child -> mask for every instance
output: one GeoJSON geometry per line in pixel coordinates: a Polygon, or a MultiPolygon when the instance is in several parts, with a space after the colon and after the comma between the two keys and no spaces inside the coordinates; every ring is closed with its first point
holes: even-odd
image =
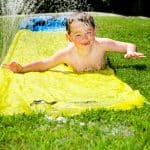
{"type": "Polygon", "coordinates": [[[45,71],[58,65],[64,63],[71,67],[77,72],[89,71],[93,71],[101,69],[104,69],[106,65],[105,57],[105,53],[108,51],[113,51],[120,52],[125,54],[124,57],[127,58],[141,58],[145,57],[143,53],[136,52],[136,46],[133,44],[114,40],[107,38],[97,38],[96,35],[96,30],[94,21],[92,16],[88,15],[87,13],[81,12],[79,13],[74,13],[70,16],[67,18],[66,25],[66,29],[67,31],[66,36],[68,40],[69,41],[68,46],[63,49],[58,51],[52,56],[48,58],[40,60],[34,61],[30,63],[23,65],[21,65],[16,62],[12,62],[8,64],[3,64],[3,67],[11,70],[16,73],[22,73],[34,71],[45,71]]]}

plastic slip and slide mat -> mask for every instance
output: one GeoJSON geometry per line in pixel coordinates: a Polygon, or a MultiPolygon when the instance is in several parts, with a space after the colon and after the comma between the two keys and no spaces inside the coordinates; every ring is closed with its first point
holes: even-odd
{"type": "Polygon", "coordinates": [[[23,19],[20,23],[19,28],[22,29],[27,29],[33,31],[58,31],[62,30],[61,31],[65,30],[66,18],[65,16],[53,17],[55,16],[40,16],[36,17],[28,17],[23,19]]]}
{"type": "MultiPolygon", "coordinates": [[[[70,68],[64,65],[60,65],[52,69],[44,72],[31,72],[23,74],[18,74],[14,73],[9,70],[0,67],[0,114],[7,115],[11,115],[21,113],[29,114],[33,112],[45,112],[52,116],[59,116],[63,115],[66,116],[79,114],[87,110],[106,109],[122,110],[126,110],[131,109],[137,107],[142,107],[146,101],[145,97],[140,94],[138,90],[134,90],[128,85],[116,77],[112,69],[108,68],[107,69],[95,72],[83,73],[78,74],[73,72],[70,68]]],[[[12,43],[3,63],[8,63],[11,61],[16,61],[23,64],[39,59],[48,57],[54,53],[58,50],[66,46],[66,41],[65,37],[64,32],[34,32],[27,30],[20,30],[16,35],[12,43]]]]}

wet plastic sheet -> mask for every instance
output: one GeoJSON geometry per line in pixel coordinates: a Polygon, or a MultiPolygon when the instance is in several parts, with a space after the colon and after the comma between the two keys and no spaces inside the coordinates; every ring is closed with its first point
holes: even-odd
{"type": "MultiPolygon", "coordinates": [[[[32,112],[45,112],[50,115],[54,116],[69,115],[74,115],[79,114],[84,111],[94,109],[94,110],[102,108],[108,109],[121,110],[126,110],[131,109],[135,107],[142,107],[146,100],[145,97],[140,94],[138,90],[134,90],[128,85],[116,77],[112,69],[108,68],[104,70],[96,72],[88,73],[82,73],[78,74],[73,72],[70,68],[64,65],[60,65],[48,71],[44,72],[33,72],[22,74],[16,74],[6,69],[0,69],[0,113],[6,115],[10,115],[14,114],[23,113],[29,114],[32,112]]],[[[66,46],[65,36],[64,32],[34,32],[23,30],[17,33],[5,59],[2,63],[7,63],[14,60],[22,64],[30,62],[39,59],[43,58],[48,57],[53,54],[56,50],[60,49],[66,46]]]]}
{"type": "Polygon", "coordinates": [[[65,29],[66,17],[64,16],[55,17],[53,16],[54,17],[50,16],[40,16],[36,17],[30,17],[30,18],[28,17],[23,19],[20,23],[19,28],[22,29],[27,29],[33,31],[64,31],[65,29]]]}

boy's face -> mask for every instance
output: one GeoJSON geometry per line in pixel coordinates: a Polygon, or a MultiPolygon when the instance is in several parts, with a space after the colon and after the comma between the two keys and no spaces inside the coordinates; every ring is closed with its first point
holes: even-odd
{"type": "Polygon", "coordinates": [[[95,38],[95,28],[94,28],[88,24],[86,24],[82,22],[78,21],[74,21],[70,26],[71,33],[67,35],[67,36],[69,40],[70,41],[74,43],[77,48],[82,49],[90,49],[92,46],[94,42],[95,38]]]}

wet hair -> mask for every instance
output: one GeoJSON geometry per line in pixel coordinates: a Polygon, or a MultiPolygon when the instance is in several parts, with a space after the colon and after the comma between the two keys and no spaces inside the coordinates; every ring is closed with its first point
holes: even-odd
{"type": "Polygon", "coordinates": [[[75,21],[79,21],[91,26],[94,28],[95,28],[95,23],[93,17],[88,14],[84,12],[76,12],[70,15],[66,18],[66,30],[68,33],[69,35],[71,32],[70,25],[75,21]]]}

